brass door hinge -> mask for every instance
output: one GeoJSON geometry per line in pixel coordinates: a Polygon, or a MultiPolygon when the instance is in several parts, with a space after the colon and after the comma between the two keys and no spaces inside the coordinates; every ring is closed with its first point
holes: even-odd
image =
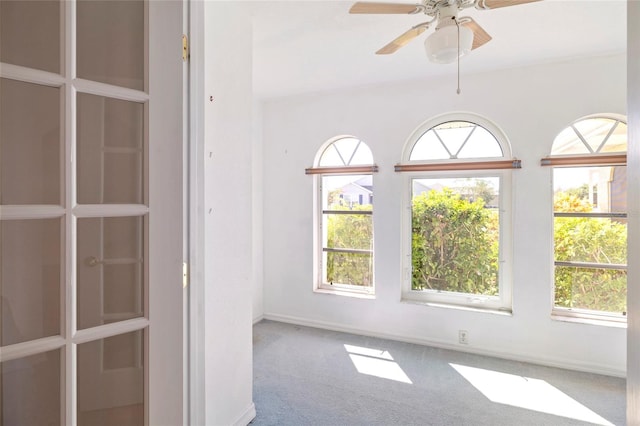
{"type": "Polygon", "coordinates": [[[184,33],[182,36],[182,60],[186,62],[189,58],[189,43],[188,38],[184,33]]]}
{"type": "Polygon", "coordinates": [[[183,262],[183,280],[182,284],[183,288],[186,288],[189,284],[189,277],[188,264],[187,262],[183,262]]]}

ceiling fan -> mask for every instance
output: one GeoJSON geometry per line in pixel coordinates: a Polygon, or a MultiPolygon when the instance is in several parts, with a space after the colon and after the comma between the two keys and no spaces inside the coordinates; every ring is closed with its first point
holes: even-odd
{"type": "Polygon", "coordinates": [[[449,63],[490,41],[491,37],[485,30],[470,17],[458,17],[459,11],[472,7],[481,10],[493,9],[540,1],[541,0],[423,0],[418,4],[383,3],[373,2],[356,2],[348,12],[352,14],[418,14],[423,13],[433,19],[414,26],[377,51],[376,54],[392,54],[435,24],[435,31],[425,41],[425,47],[429,60],[438,63],[449,63]]]}

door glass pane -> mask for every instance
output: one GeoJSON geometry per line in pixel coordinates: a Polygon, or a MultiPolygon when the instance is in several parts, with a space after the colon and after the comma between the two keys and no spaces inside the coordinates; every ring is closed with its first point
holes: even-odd
{"type": "Polygon", "coordinates": [[[0,61],[6,63],[57,73],[60,73],[60,59],[61,55],[60,42],[60,2],[55,0],[39,1],[25,1],[1,0],[0,5],[0,61]]]}
{"type": "Polygon", "coordinates": [[[80,0],[77,4],[77,76],[81,78],[144,91],[144,60],[145,56],[144,39],[145,20],[144,15],[144,2],[135,0],[125,1],[108,1],[80,0]]]}
{"type": "Polygon", "coordinates": [[[143,330],[132,332],[78,345],[77,350],[78,372],[78,425],[108,425],[131,426],[144,424],[144,353],[143,330]]]}
{"type": "Polygon", "coordinates": [[[78,176],[78,189],[77,194],[78,204],[111,204],[115,203],[130,204],[141,204],[143,200],[143,183],[142,174],[143,170],[144,104],[80,93],[77,98],[78,114],[77,124],[78,176]]]}
{"type": "Polygon", "coordinates": [[[140,332],[128,333],[114,336],[104,340],[102,348],[102,369],[105,371],[122,369],[127,368],[136,368],[141,366],[141,357],[140,332]]]}
{"type": "Polygon", "coordinates": [[[82,218],[77,221],[78,256],[77,265],[78,328],[80,329],[143,316],[143,259],[144,255],[143,232],[143,217],[115,217],[113,218],[82,218]]]}
{"type": "Polygon", "coordinates": [[[10,204],[60,204],[61,195],[60,162],[60,89],[2,78],[0,82],[0,152],[0,203],[5,205],[10,204]]]}
{"type": "Polygon", "coordinates": [[[61,219],[26,220],[5,220],[0,223],[0,269],[1,325],[0,338],[2,346],[23,342],[44,337],[60,334],[60,316],[61,236],[61,219]]]}
{"type": "Polygon", "coordinates": [[[60,425],[61,389],[60,375],[61,357],[60,350],[51,351],[22,358],[2,362],[0,372],[0,425],[60,425]]]}

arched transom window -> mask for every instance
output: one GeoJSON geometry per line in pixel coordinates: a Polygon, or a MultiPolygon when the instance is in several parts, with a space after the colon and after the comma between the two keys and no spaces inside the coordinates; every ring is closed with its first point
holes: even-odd
{"type": "Polygon", "coordinates": [[[627,125],[621,118],[617,118],[602,116],[595,116],[582,119],[575,122],[561,131],[554,140],[551,152],[551,156],[566,155],[584,155],[611,153],[626,153],[627,143],[627,125]]]}
{"type": "Polygon", "coordinates": [[[362,141],[353,137],[342,137],[328,144],[322,151],[317,163],[317,167],[337,167],[361,165],[373,165],[373,156],[371,151],[367,145],[362,141]]]}
{"type": "Polygon", "coordinates": [[[554,236],[554,315],[621,321],[626,321],[627,231],[627,188],[626,169],[627,127],[624,117],[612,115],[597,115],[579,119],[562,130],[554,139],[550,156],[542,159],[542,165],[553,167],[554,236]]]}
{"type": "Polygon", "coordinates": [[[409,157],[409,161],[432,160],[448,160],[463,159],[496,158],[505,156],[501,146],[493,134],[483,127],[473,122],[457,120],[442,123],[427,130],[414,144],[409,157]]]}
{"type": "Polygon", "coordinates": [[[314,174],[316,186],[315,221],[316,225],[315,244],[315,277],[314,290],[321,291],[373,294],[373,174],[377,169],[373,162],[373,155],[367,144],[355,137],[346,136],[335,138],[327,142],[318,152],[315,163],[316,167],[307,169],[307,174],[314,174]]]}
{"type": "Polygon", "coordinates": [[[520,162],[512,159],[509,143],[503,132],[492,122],[474,114],[464,113],[439,116],[422,124],[407,141],[403,155],[404,162],[396,166],[396,171],[405,173],[408,208],[404,229],[404,267],[406,271],[403,288],[403,298],[438,303],[471,306],[478,308],[511,310],[510,259],[510,169],[520,167],[520,162]]]}

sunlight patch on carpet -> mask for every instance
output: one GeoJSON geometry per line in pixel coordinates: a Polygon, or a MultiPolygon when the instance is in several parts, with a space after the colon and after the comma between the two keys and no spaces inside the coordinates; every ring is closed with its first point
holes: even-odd
{"type": "Polygon", "coordinates": [[[536,379],[489,370],[459,365],[450,363],[452,367],[486,397],[493,402],[559,416],[592,423],[600,425],[613,426],[613,424],[544,380],[536,379]]]}
{"type": "Polygon", "coordinates": [[[359,373],[404,383],[412,384],[412,382],[406,374],[393,358],[389,352],[384,350],[354,346],[345,344],[344,346],[354,366],[359,373]]]}

